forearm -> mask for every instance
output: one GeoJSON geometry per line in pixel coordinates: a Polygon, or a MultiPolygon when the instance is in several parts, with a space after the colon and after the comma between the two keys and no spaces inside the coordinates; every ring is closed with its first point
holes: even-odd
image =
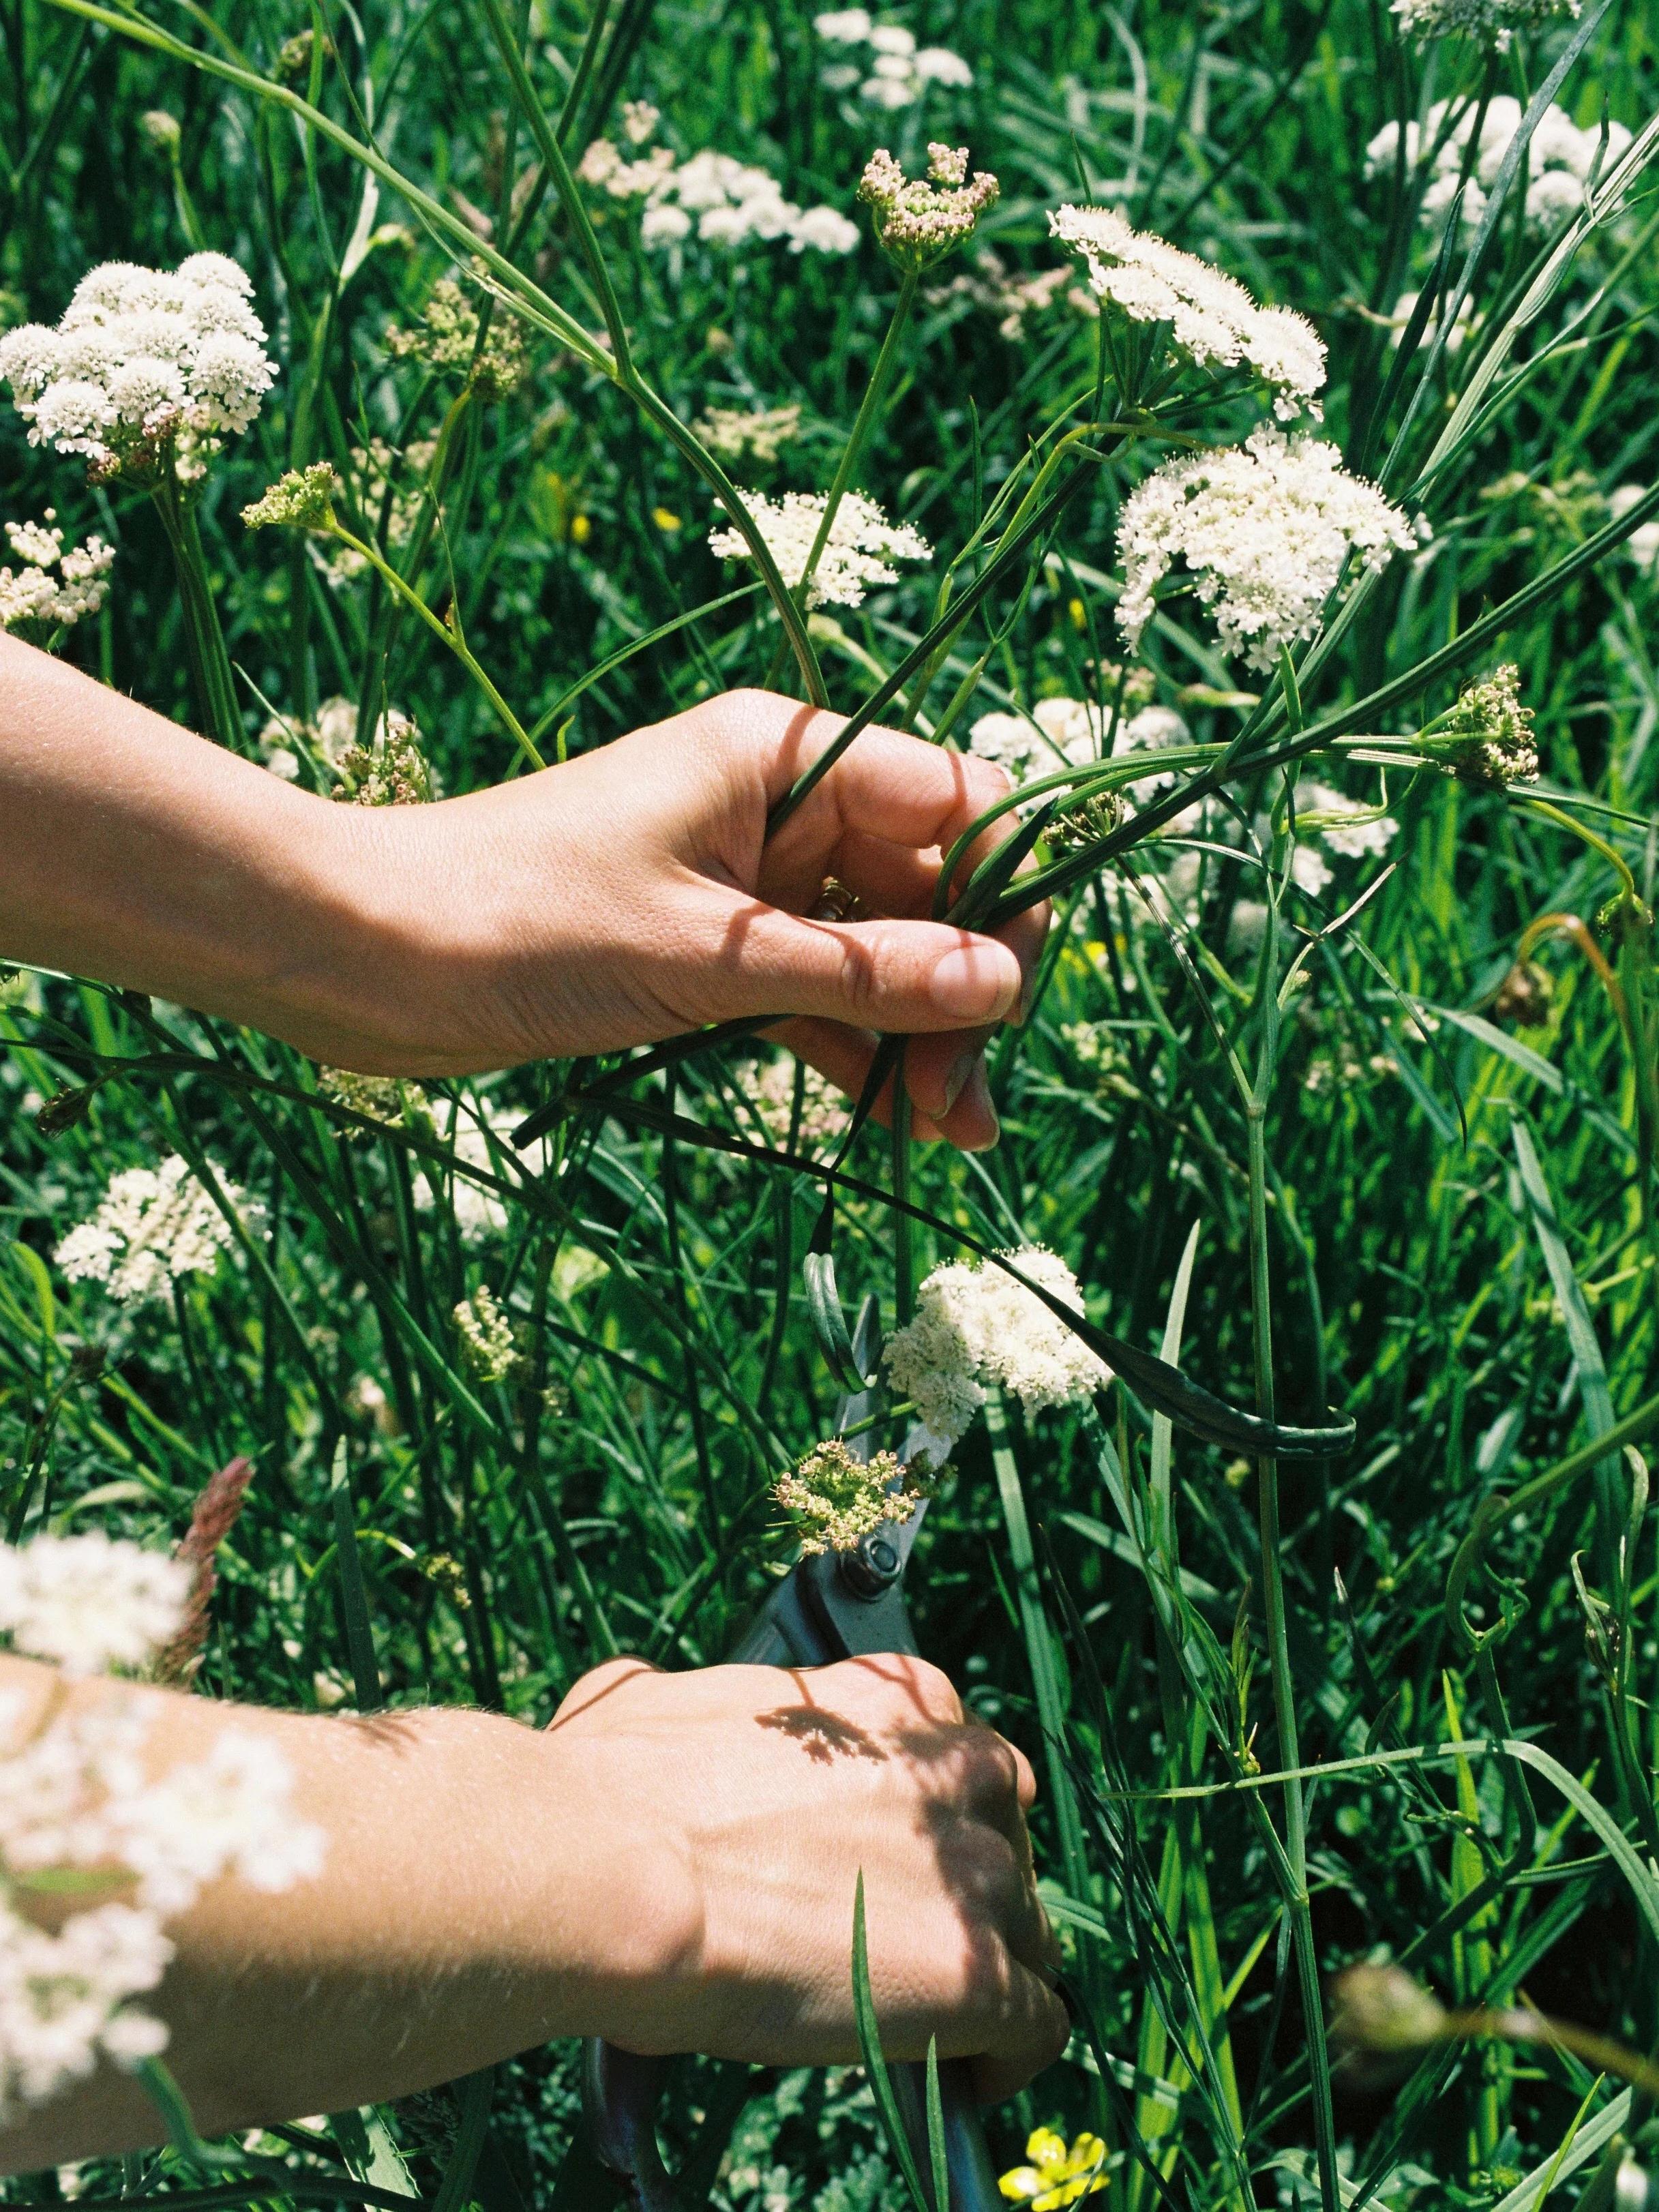
{"type": "Polygon", "coordinates": [[[0,819],[7,825],[0,861],[0,957],[84,974],[284,1032],[303,1009],[322,1027],[343,1021],[364,929],[364,883],[371,870],[374,825],[361,812],[300,791],[18,641],[0,634],[0,819]]]}
{"type": "MultiPolygon", "coordinates": [[[[147,1753],[155,1772],[201,1756],[229,1723],[270,1737],[295,1773],[295,1813],[325,1832],[321,1872],[274,1896],[230,1879],[211,1885],[169,1930],[178,1953],[155,1997],[146,2002],[170,2029],[165,2057],[204,2133],[391,2098],[454,2077],[545,2039],[606,2027],[623,1987],[655,1966],[674,1934],[637,1900],[623,1913],[613,1870],[622,1829],[593,1814],[558,1740],[489,1714],[427,1711],[365,1719],[283,1716],[97,1682],[74,1690],[76,1699],[139,1694],[152,1706],[147,1753]]],[[[0,2139],[0,2169],[22,2171],[154,2142],[161,2132],[155,2106],[133,2078],[107,2066],[89,2081],[26,2116],[0,2139]]],[[[21,1681],[39,1698],[52,1682],[49,1669],[2,1661],[0,1690],[21,1681]]]]}

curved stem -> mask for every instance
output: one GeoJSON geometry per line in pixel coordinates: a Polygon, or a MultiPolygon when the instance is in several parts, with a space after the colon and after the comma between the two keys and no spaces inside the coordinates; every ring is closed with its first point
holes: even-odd
{"type": "Polygon", "coordinates": [[[335,520],[321,534],[333,537],[370,564],[403,605],[410,609],[464,665],[532,767],[539,770],[548,764],[508,705],[458,632],[441,619],[375,547],[335,520]]]}

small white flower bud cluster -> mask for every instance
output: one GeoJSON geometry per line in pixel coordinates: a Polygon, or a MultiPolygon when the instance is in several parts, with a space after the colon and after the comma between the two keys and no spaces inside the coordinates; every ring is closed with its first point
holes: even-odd
{"type": "MultiPolygon", "coordinates": [[[[67,1278],[100,1282],[115,1300],[128,1306],[165,1297],[177,1279],[191,1273],[215,1273],[222,1254],[235,1242],[233,1230],[206,1188],[195,1179],[184,1158],[171,1154],[156,1168],[136,1167],[113,1176],[93,1217],[69,1232],[56,1247],[54,1259],[67,1278]]],[[[216,1179],[228,1203],[249,1227],[257,1224],[264,1208],[222,1174],[216,1179]]]]}
{"type": "Polygon", "coordinates": [[[82,277],[57,327],[26,324],[0,337],[0,375],[9,382],[19,412],[29,424],[30,442],[87,456],[96,476],[149,477],[169,449],[179,475],[198,476],[222,434],[246,430],[276,377],[276,364],[264,351],[266,333],[251,303],[252,283],[235,262],[217,252],[201,252],[169,274],[119,262],[104,264],[82,277]]]}
{"type": "MultiPolygon", "coordinates": [[[[510,1183],[516,1167],[528,1176],[542,1176],[550,1165],[550,1139],[539,1139],[520,1151],[513,1146],[510,1133],[524,1118],[524,1109],[477,1103],[465,1117],[453,1105],[442,1136],[450,1145],[457,1165],[495,1175],[510,1183]]],[[[462,1241],[470,1243],[504,1232],[509,1221],[505,1197],[460,1174],[450,1181],[445,1204],[462,1241]]],[[[434,1210],[441,1202],[425,1170],[415,1176],[412,1188],[416,1207],[423,1211],[434,1210]]]]}
{"type": "MultiPolygon", "coordinates": [[[[1659,572],[1659,518],[1638,526],[1625,542],[1625,550],[1639,567],[1651,574],[1659,572]]],[[[1647,494],[1648,487],[1630,483],[1617,488],[1610,495],[1607,502],[1609,520],[1620,520],[1647,494]]]]}
{"type": "Polygon", "coordinates": [[[1425,733],[1422,750],[1449,765],[1460,780],[1480,788],[1502,789],[1516,783],[1536,781],[1540,763],[1532,730],[1534,710],[1521,704],[1518,666],[1504,663],[1484,678],[1468,685],[1432,734],[1425,733]]]}
{"type": "MultiPolygon", "coordinates": [[[[1173,708],[1148,704],[1120,720],[1107,706],[1066,697],[1048,697],[1035,703],[1029,717],[995,710],[975,720],[969,734],[969,750],[1000,763],[1018,782],[1050,773],[1062,765],[1081,767],[1132,750],[1182,744],[1189,735],[1187,724],[1173,708]]],[[[1126,686],[1125,705],[1130,705],[1141,685],[1126,686]]],[[[1153,787],[1171,778],[1149,778],[1153,787]]]]}
{"type": "MultiPolygon", "coordinates": [[[[971,256],[971,267],[926,293],[929,306],[944,307],[957,298],[997,316],[999,334],[1013,343],[1024,338],[1027,318],[1046,313],[1067,290],[1073,273],[1064,264],[1045,270],[1028,273],[1012,270],[994,249],[985,246],[971,256]]],[[[1092,296],[1075,290],[1069,295],[1074,305],[1081,303],[1092,313],[1097,307],[1092,296]]]]}
{"type": "Polygon", "coordinates": [[[384,335],[387,350],[395,358],[412,358],[440,369],[465,375],[470,388],[486,402],[507,398],[518,390],[529,369],[529,355],[521,328],[505,302],[496,298],[482,350],[478,344],[480,310],[459,281],[447,276],[435,283],[418,321],[411,327],[389,325],[384,335]]]}
{"type": "MultiPolygon", "coordinates": [[[[1471,102],[1448,128],[1455,106],[1449,100],[1431,105],[1422,124],[1409,121],[1405,128],[1404,158],[1408,173],[1427,155],[1431,159],[1431,175],[1420,203],[1419,218],[1425,225],[1442,227],[1462,188],[1462,226],[1473,230],[1484,216],[1490,191],[1524,117],[1522,105],[1511,94],[1498,94],[1481,110],[1471,102]],[[1470,142],[1479,118],[1480,140],[1470,159],[1470,142]]],[[[1584,186],[1599,163],[1603,172],[1620,159],[1631,143],[1630,130],[1616,121],[1608,122],[1604,149],[1601,126],[1580,128],[1559,106],[1551,106],[1540,119],[1527,145],[1525,216],[1529,225],[1542,226],[1575,211],[1583,204],[1584,186]]],[[[1390,121],[1374,136],[1366,147],[1366,171],[1374,176],[1393,172],[1401,146],[1399,125],[1390,121]]]]}
{"type": "Polygon", "coordinates": [[[977,172],[969,181],[967,149],[934,142],[928,145],[929,166],[926,179],[911,180],[889,151],[878,149],[865,167],[858,197],[872,208],[878,243],[896,265],[908,271],[920,271],[934,264],[972,235],[982,216],[1000,197],[1000,182],[988,172],[977,172]]]}
{"type": "MultiPolygon", "coordinates": [[[[806,596],[809,610],[828,603],[854,607],[861,603],[868,588],[898,582],[896,560],[923,562],[932,558],[932,548],[911,526],[892,524],[875,501],[850,491],[840,501],[806,596]]],[[[826,507],[826,495],[789,492],[775,501],[759,493],[744,492],[744,499],[786,585],[793,588],[800,583],[826,507]]],[[[712,550],[722,558],[752,558],[748,544],[734,526],[712,532],[708,541],[712,550]]]]}
{"type": "Polygon", "coordinates": [[[1115,617],[1129,647],[1137,645],[1153,609],[1153,592],[1177,560],[1184,560],[1200,602],[1214,614],[1223,646],[1257,670],[1274,670],[1282,649],[1312,635],[1351,552],[1370,570],[1381,570],[1396,550],[1413,550],[1419,534],[1377,489],[1343,471],[1338,447],[1304,432],[1292,435],[1262,423],[1242,447],[1173,459],[1154,471],[1124,503],[1118,536],[1126,582],[1115,617]]]}
{"type": "MultiPolygon", "coordinates": [[[[245,1729],[226,1729],[204,1756],[151,1778],[144,1755],[150,1713],[130,1692],[39,1718],[28,1693],[16,1690],[0,1700],[0,2125],[90,2075],[102,2057],[129,2066],[160,2053],[168,2039],[166,2026],[132,2002],[158,1985],[174,1953],[164,1922],[190,1907],[204,1885],[230,1875],[265,1891],[279,1891],[315,1874],[323,1861],[323,1832],[295,1817],[289,1764],[269,1741],[245,1729]],[[21,1897],[47,1882],[73,1907],[54,1929],[18,1908],[21,1897]]],[[[184,1626],[196,1577],[193,1565],[94,1533],[0,1547],[0,1629],[17,1650],[81,1674],[149,1664],[184,1626]]]]}
{"type": "Polygon", "coordinates": [[[822,70],[822,81],[828,90],[842,94],[855,89],[867,105],[893,112],[916,104],[932,86],[957,91],[972,87],[973,70],[962,56],[943,46],[920,47],[914,33],[904,25],[876,21],[865,8],[826,10],[814,17],[814,30],[827,46],[867,50],[862,62],[834,62],[822,70]]]}
{"type": "Polygon", "coordinates": [[[708,449],[724,460],[738,461],[750,458],[766,466],[775,460],[784,445],[792,442],[799,433],[801,409],[799,404],[752,411],[712,407],[692,427],[708,449]]]}
{"type": "Polygon", "coordinates": [[[1500,52],[1507,51],[1517,30],[1532,30],[1563,16],[1578,17],[1583,0],[1392,0],[1391,10],[1407,35],[1421,40],[1462,33],[1500,52]]]}
{"type": "Polygon", "coordinates": [[[641,240],[648,247],[679,245],[694,234],[705,244],[732,249],[750,241],[786,240],[797,255],[810,250],[830,255],[850,254],[860,242],[857,226],[828,204],[804,208],[785,198],[781,185],[767,171],[708,149],[679,163],[666,147],[630,161],[613,142],[599,138],[588,145],[575,173],[586,182],[618,201],[641,200],[641,240]]]}
{"type": "MultiPolygon", "coordinates": [[[[1110,1371],[1086,1344],[1019,1281],[992,1264],[948,1263],[933,1270],[920,1286],[914,1321],[889,1337],[882,1357],[893,1392],[915,1402],[918,1420],[905,1444],[905,1459],[941,1468],[985,1402],[988,1388],[1000,1386],[1019,1396],[1028,1411],[1085,1401],[1110,1379],[1110,1371]]],[[[1081,1314],[1085,1309],[1080,1285],[1065,1261],[1044,1248],[1030,1246],[1005,1253],[1021,1273],[1081,1314]]]]}
{"type": "Polygon", "coordinates": [[[1173,344],[1200,366],[1231,369],[1245,366],[1273,392],[1275,412],[1285,419],[1310,405],[1326,380],[1326,349],[1310,324],[1293,309],[1260,307],[1243,284],[1198,258],[1152,234],[1135,231],[1117,210],[1107,207],[1065,205],[1050,216],[1050,231],[1064,246],[1084,258],[1091,291],[1136,322],[1168,324],[1173,344]]]}
{"type": "Polygon", "coordinates": [[[285,526],[325,532],[333,526],[333,499],[342,486],[331,464],[322,460],[299,471],[288,471],[259,497],[242,509],[242,520],[250,530],[267,526],[285,526]]]}
{"type": "MultiPolygon", "coordinates": [[[[319,1090],[325,1098],[367,1118],[392,1127],[403,1123],[410,1114],[427,1110],[427,1097],[420,1085],[404,1079],[370,1075],[328,1066],[319,1066],[319,1090]]],[[[338,1130],[349,1141],[369,1133],[353,1124],[338,1130]]]]}
{"type": "Polygon", "coordinates": [[[0,629],[13,629],[29,623],[46,631],[68,628],[101,609],[115,553],[101,537],[94,534],[81,547],[64,550],[63,528],[57,526],[54,510],[47,509],[44,524],[8,522],[3,528],[18,568],[0,565],[0,629]]]}
{"type": "MultiPolygon", "coordinates": [[[[784,1147],[790,1139],[798,1061],[786,1054],[767,1061],[753,1073],[748,1091],[768,1140],[775,1146],[784,1147]]],[[[809,1066],[803,1067],[802,1096],[799,1127],[795,1131],[795,1147],[810,1153],[844,1135],[849,1119],[844,1099],[820,1073],[809,1066]]]]}
{"type": "Polygon", "coordinates": [[[791,1473],[781,1477],[773,1492],[778,1503],[799,1525],[803,1554],[851,1551],[884,1525],[907,1521],[930,1486],[924,1480],[907,1489],[902,1481],[908,1471],[891,1451],[877,1452],[868,1462],[860,1461],[842,1440],[832,1437],[815,1446],[791,1473]]]}
{"type": "Polygon", "coordinates": [[[394,806],[427,803],[440,795],[435,776],[423,749],[420,731],[413,719],[393,707],[380,717],[367,744],[349,743],[340,757],[337,782],[331,794],[336,800],[363,806],[394,806]]]}
{"type": "Polygon", "coordinates": [[[464,1364],[476,1380],[489,1386],[506,1382],[525,1364],[514,1322],[486,1285],[481,1285],[471,1297],[458,1302],[452,1313],[464,1364]]]}

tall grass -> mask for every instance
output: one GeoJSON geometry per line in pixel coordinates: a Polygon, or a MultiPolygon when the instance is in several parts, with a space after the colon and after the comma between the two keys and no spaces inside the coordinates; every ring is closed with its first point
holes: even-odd
{"type": "MultiPolygon", "coordinates": [[[[1033,1018],[994,1048],[995,1151],[976,1158],[860,1134],[834,1216],[841,1297],[873,1290],[891,1320],[957,1231],[994,1247],[1040,1242],[1073,1266],[1093,1319],[1194,1382],[1301,1427],[1352,1415],[1340,1456],[1272,1460],[1197,1441],[1126,1384],[1087,1412],[1024,1418],[1006,1406],[963,1445],[911,1570],[923,1647],[1035,1755],[1045,1888],[1066,1947],[1079,2029],[1066,2058],[989,2126],[1012,2166],[1033,2124],[1096,2129],[1115,2209],[1642,2202],[1652,2101],[1559,2043],[1474,2036],[1432,2044],[1383,2081],[1333,2063],[1326,1979],[1352,1961],[1390,1956],[1463,2007],[1537,2005],[1638,2051],[1659,2045],[1659,1594],[1644,1452],[1656,1377],[1653,574],[1607,495],[1659,477],[1650,188],[1614,209],[1523,219],[1528,170],[1455,234],[1419,213],[1424,179],[1364,159],[1389,120],[1510,93],[1639,128],[1655,103],[1654,23],[1624,0],[1489,62],[1454,40],[1413,47],[1359,2],[1030,5],[906,0],[894,15],[974,64],[924,111],[873,115],[825,84],[808,11],[622,0],[591,21],[564,0],[140,9],[6,0],[0,73],[0,283],[8,320],[52,319],[94,262],[171,265],[195,246],[236,254],[253,276],[284,374],[253,431],[213,470],[199,537],[246,748],[333,696],[416,716],[445,789],[607,739],[739,682],[819,683],[850,712],[937,621],[945,562],[982,580],[988,542],[1096,386],[1093,327],[1062,301],[1013,337],[968,291],[929,279],[888,366],[857,479],[940,550],[935,571],[809,627],[704,548],[723,475],[688,428],[710,407],[799,404],[798,443],[745,482],[827,485],[866,392],[899,287],[868,244],[851,261],[763,246],[679,258],[641,252],[635,223],[568,170],[627,97],[651,98],[682,154],[705,145],[761,160],[794,198],[849,209],[872,143],[963,137],[1004,184],[981,241],[1028,270],[1051,265],[1045,210],[1097,191],[1317,323],[1332,350],[1329,430],[1351,461],[1427,510],[1422,556],[1359,583],[1296,669],[1244,696],[1188,599],[1147,634],[1158,696],[1187,719],[1182,771],[1229,793],[1167,929],[1133,891],[1180,850],[1133,842],[1137,823],[1045,860],[1060,901],[1033,1018]],[[1376,801],[1378,770],[1328,750],[1417,726],[1451,703],[1459,678],[1511,661],[1534,712],[1546,806],[1426,773],[1390,775],[1388,860],[1342,858],[1317,908],[1292,891],[1283,764],[1310,749],[1357,808],[1376,801]],[[522,332],[531,373],[505,399],[389,354],[450,269],[486,255],[480,300],[522,332]],[[248,535],[239,510],[285,469],[329,460],[352,488],[351,525],[392,568],[331,575],[298,538],[248,535]],[[424,447],[392,499],[353,449],[424,447]]],[[[0,1018],[0,1474],[14,1529],[94,1518],[161,1540],[215,1467],[245,1451],[258,1467],[220,1583],[203,1689],[304,1706],[471,1700],[544,1717],[585,1668],[619,1649],[694,1667],[718,1659],[788,1553],[769,1488],[825,1431],[837,1385],[800,1276],[824,1184],[748,1154],[775,1142],[752,1097],[750,1043],[687,1055],[660,1081],[538,1065],[495,1079],[431,1086],[434,1113],[386,1127],[327,1097],[298,1054],[249,1033],[62,976],[9,985],[0,1018]],[[249,1239],[167,1309],[113,1309],[49,1263],[114,1169],[177,1152],[263,1200],[269,1238],[249,1239]],[[482,1280],[526,1326],[531,1365],[504,1386],[465,1370],[451,1315],[482,1280]],[[545,1150],[451,1157],[481,1103],[538,1116],[545,1150]],[[481,1239],[451,1180],[499,1202],[481,1239]]],[[[414,2188],[492,2211],[547,2199],[571,2135],[576,2075],[568,2050],[529,2053],[490,2082],[271,2139],[239,2199],[414,2188]]],[[[1116,507],[1151,455],[1081,465],[937,661],[926,711],[1088,696],[1112,651],[1116,507]]],[[[821,2212],[898,2202],[872,2108],[856,2075],[763,2075],[687,2061],[663,2117],[689,2200],[821,2212]]],[[[83,489],[74,468],[0,427],[5,511],[100,528],[120,549],[110,603],[65,648],[94,674],[198,725],[190,641],[152,503],[83,489]]],[[[176,2151],[80,2177],[94,2199],[191,2186],[176,2151]]],[[[54,2176],[8,2185],[13,2201],[58,2192],[54,2176]]]]}

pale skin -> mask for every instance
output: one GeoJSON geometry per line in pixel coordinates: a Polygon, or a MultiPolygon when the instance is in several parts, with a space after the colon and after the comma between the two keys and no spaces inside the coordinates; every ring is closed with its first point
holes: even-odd
{"type": "MultiPolygon", "coordinates": [[[[171,1930],[179,1951],[155,2002],[172,2033],[167,2057],[204,2132],[389,2098],[452,2078],[550,2039],[592,2033],[643,2052],[688,2050],[787,2066],[855,2058],[848,1966],[854,1882],[865,1877],[872,1980],[889,2055],[969,2057],[988,2100],[1009,2095],[1059,2054],[1068,2034],[1024,1825],[1036,1788],[1024,1757],[964,1712],[946,1678],[921,1661],[888,1656],[801,1674],[733,1666],[670,1676],[618,1660],[578,1682],[546,1731],[468,1711],[324,1718],[236,1710],[237,1723],[273,1734],[295,1771],[298,1810],[329,1836],[323,1873],[276,1897],[221,1881],[171,1930]]],[[[996,769],[880,728],[865,732],[769,844],[767,811],[838,731],[839,719],[761,692],[732,694],[544,774],[421,808],[360,810],[300,792],[9,638],[0,640],[0,954],[145,991],[276,1035],[322,1060],[372,1073],[455,1074],[651,1042],[708,1022],[770,1012],[793,1017],[778,1033],[847,1089],[859,1088],[878,1030],[903,1031],[919,1133],[975,1149],[997,1138],[981,1055],[999,1022],[1019,1017],[1048,921],[1039,909],[993,939],[927,921],[942,849],[1006,788],[996,769]],[[842,924],[807,918],[829,875],[855,892],[871,917],[842,924]]],[[[0,2136],[0,2171],[23,2171],[153,2142],[160,2127],[143,2089],[111,2068],[0,2136]]],[[[199,1753],[228,1710],[197,1698],[89,1683],[71,1697],[143,1696],[157,1766],[199,1753]]],[[[0,1691],[20,1686],[43,1707],[56,1678],[28,1661],[0,1657],[0,1691]]]]}

